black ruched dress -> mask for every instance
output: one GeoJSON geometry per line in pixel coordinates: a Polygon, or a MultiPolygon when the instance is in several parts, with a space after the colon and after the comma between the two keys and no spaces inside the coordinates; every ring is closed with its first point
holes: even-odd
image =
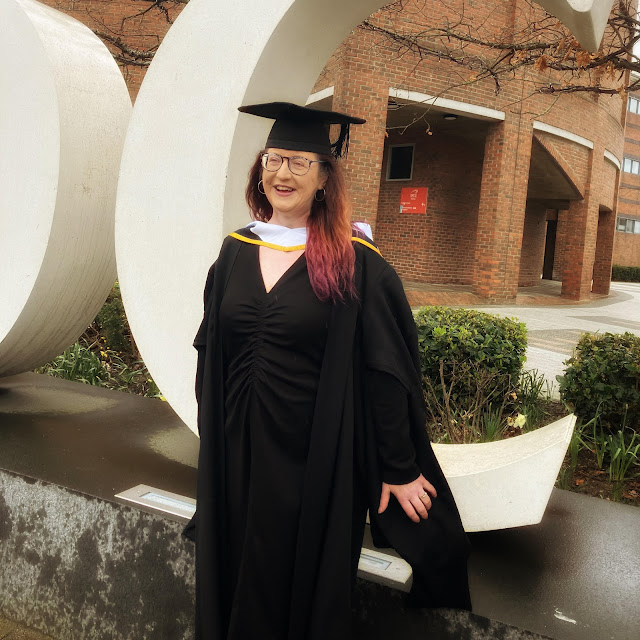
{"type": "Polygon", "coordinates": [[[258,260],[258,246],[244,245],[240,250],[220,308],[220,323],[224,352],[227,514],[230,536],[229,561],[233,602],[229,626],[229,640],[254,638],[259,628],[264,639],[286,638],[294,561],[306,461],[318,382],[326,341],[330,308],[328,304],[320,302],[311,289],[304,254],[297,260],[267,294],[264,286],[258,260]],[[241,604],[252,602],[250,616],[241,604]]]}

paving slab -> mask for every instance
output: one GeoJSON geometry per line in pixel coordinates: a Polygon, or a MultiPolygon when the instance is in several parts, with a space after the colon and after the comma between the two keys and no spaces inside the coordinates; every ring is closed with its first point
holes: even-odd
{"type": "Polygon", "coordinates": [[[560,640],[638,640],[640,636],[640,608],[637,603],[640,592],[640,508],[554,489],[543,520],[539,525],[499,531],[471,534],[473,550],[470,563],[470,581],[474,613],[560,640]]]}

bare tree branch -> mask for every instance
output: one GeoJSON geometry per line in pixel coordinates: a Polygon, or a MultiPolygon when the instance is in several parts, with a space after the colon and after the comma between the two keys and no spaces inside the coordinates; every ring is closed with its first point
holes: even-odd
{"type": "MultiPolygon", "coordinates": [[[[529,16],[522,14],[519,26],[510,33],[506,31],[501,32],[491,25],[488,16],[483,22],[478,22],[477,11],[468,12],[464,0],[453,6],[454,0],[442,1],[444,18],[439,21],[423,12],[414,15],[414,24],[403,30],[388,26],[393,20],[379,20],[377,14],[360,24],[359,29],[379,37],[379,45],[392,51],[398,56],[413,56],[420,61],[431,59],[450,62],[471,72],[471,79],[477,82],[489,79],[494,83],[496,93],[500,91],[502,82],[513,78],[516,72],[528,68],[553,75],[550,80],[539,84],[537,93],[556,94],[581,92],[607,95],[624,93],[639,88],[639,80],[628,72],[640,73],[640,59],[632,52],[640,37],[640,21],[633,2],[629,0],[619,0],[611,14],[603,43],[599,51],[593,54],[583,49],[573,35],[556,19],[527,1],[524,6],[530,9],[529,16]]],[[[398,12],[401,3],[393,3],[383,8],[382,12],[398,12]]]]}

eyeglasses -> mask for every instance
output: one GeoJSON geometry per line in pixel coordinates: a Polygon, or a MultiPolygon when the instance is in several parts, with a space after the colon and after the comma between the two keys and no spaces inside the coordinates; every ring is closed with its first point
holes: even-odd
{"type": "Polygon", "coordinates": [[[269,172],[275,172],[279,170],[286,158],[289,169],[292,174],[300,176],[306,175],[309,171],[313,163],[322,163],[327,161],[321,160],[310,160],[304,157],[298,156],[287,157],[274,153],[264,153],[262,156],[262,167],[269,172]]]}

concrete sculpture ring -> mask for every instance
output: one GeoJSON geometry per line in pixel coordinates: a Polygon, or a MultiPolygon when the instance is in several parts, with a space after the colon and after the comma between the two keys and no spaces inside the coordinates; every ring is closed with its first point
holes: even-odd
{"type": "Polygon", "coordinates": [[[0,4],[0,51],[3,61],[0,73],[0,287],[0,376],[23,372],[47,362],[74,342],[96,316],[116,278],[113,233],[113,216],[118,166],[132,104],[122,75],[107,48],[89,29],[72,18],[32,0],[3,0],[0,4]]]}

